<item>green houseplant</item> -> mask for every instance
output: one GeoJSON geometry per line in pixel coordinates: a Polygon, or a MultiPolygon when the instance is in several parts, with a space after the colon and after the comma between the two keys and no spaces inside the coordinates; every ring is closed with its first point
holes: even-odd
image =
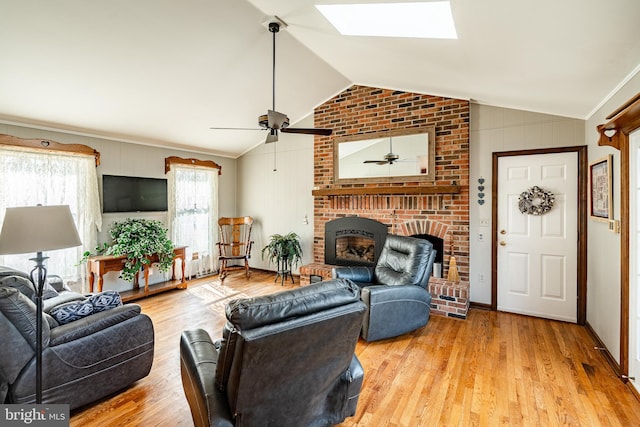
{"type": "MultiPolygon", "coordinates": [[[[126,260],[119,276],[124,280],[132,282],[143,266],[150,263],[149,256],[156,254],[158,258],[159,269],[163,272],[169,271],[172,266],[174,251],[174,246],[167,236],[167,231],[160,221],[143,219],[129,219],[119,222],[115,222],[109,233],[112,241],[96,248],[96,254],[119,256],[125,256],[126,260]]],[[[82,261],[86,261],[93,253],[85,251],[82,261]]]]}
{"type": "Polygon", "coordinates": [[[275,234],[270,236],[269,243],[261,251],[263,261],[266,256],[270,264],[272,263],[278,267],[279,272],[286,270],[290,272],[292,265],[296,265],[301,261],[303,253],[300,242],[299,236],[295,232],[291,232],[285,235],[275,234]]]}

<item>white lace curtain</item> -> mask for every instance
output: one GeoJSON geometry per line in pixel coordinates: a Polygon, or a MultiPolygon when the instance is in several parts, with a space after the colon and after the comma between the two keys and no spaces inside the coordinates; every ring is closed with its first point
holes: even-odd
{"type": "MultiPolygon", "coordinates": [[[[68,205],[74,218],[78,232],[83,244],[79,247],[47,252],[48,259],[47,266],[49,274],[55,274],[72,281],[84,277],[84,265],[78,265],[84,251],[95,249],[97,242],[97,234],[102,224],[95,160],[93,156],[75,154],[49,153],[24,149],[4,149],[0,150],[0,222],[4,221],[6,207],[34,206],[38,204],[47,205],[68,205]]],[[[28,273],[33,267],[32,256],[27,254],[0,256],[0,265],[12,267],[28,273]]]]}
{"type": "Polygon", "coordinates": [[[212,272],[217,270],[216,242],[218,241],[218,169],[205,167],[179,164],[172,164],[171,169],[168,173],[168,218],[170,238],[176,246],[187,246],[187,266],[191,275],[199,273],[212,272]],[[194,253],[198,254],[197,260],[191,260],[194,253]]]}

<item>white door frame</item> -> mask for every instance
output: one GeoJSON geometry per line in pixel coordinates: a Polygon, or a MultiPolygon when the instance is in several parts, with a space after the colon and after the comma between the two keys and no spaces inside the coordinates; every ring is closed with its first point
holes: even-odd
{"type": "Polygon", "coordinates": [[[498,280],[498,267],[497,263],[498,255],[498,231],[497,227],[498,221],[498,193],[499,189],[498,174],[498,161],[500,157],[509,156],[520,156],[572,152],[576,152],[578,156],[578,202],[577,223],[578,227],[577,258],[577,279],[578,283],[577,308],[577,324],[582,325],[586,324],[586,286],[587,234],[587,183],[588,179],[587,150],[587,146],[568,147],[501,152],[494,152],[492,163],[492,281],[492,291],[491,310],[497,310],[498,292],[497,286],[498,280]]]}
{"type": "MultiPolygon", "coordinates": [[[[639,272],[640,266],[634,261],[629,261],[629,270],[628,313],[627,319],[628,329],[628,369],[627,376],[631,381],[629,385],[635,389],[636,394],[640,394],[640,370],[638,361],[640,357],[638,353],[639,335],[640,331],[637,322],[640,297],[640,283],[639,272]]],[[[638,150],[640,146],[640,130],[636,130],[629,135],[629,214],[629,260],[637,260],[640,255],[640,242],[638,224],[640,213],[638,206],[640,202],[640,195],[637,190],[640,185],[640,171],[636,166],[639,160],[638,150]]]]}

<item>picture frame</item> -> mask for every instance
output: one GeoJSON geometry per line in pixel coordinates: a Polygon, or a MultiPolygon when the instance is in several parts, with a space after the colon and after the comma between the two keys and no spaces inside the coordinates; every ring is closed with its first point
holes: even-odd
{"type": "Polygon", "coordinates": [[[609,222],[613,217],[613,198],[612,165],[612,160],[613,156],[610,154],[589,164],[590,204],[590,215],[592,219],[598,221],[609,222]]]}

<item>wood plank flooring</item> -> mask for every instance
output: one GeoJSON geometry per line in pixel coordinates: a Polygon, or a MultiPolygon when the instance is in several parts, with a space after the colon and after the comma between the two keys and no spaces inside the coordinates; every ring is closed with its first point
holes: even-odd
{"type": "MultiPolygon", "coordinates": [[[[365,380],[356,415],[346,420],[342,426],[556,426],[640,426],[640,403],[615,375],[585,329],[577,325],[510,314],[471,309],[467,321],[433,316],[427,326],[407,335],[373,343],[359,342],[356,352],[365,370],[365,380]]],[[[182,390],[179,363],[179,336],[184,329],[203,328],[218,339],[224,321],[222,308],[229,298],[242,295],[253,296],[282,291],[280,281],[274,283],[274,273],[255,271],[248,281],[241,272],[230,275],[224,282],[225,295],[219,295],[200,287],[204,283],[217,281],[217,277],[191,281],[188,290],[177,290],[136,301],[153,320],[156,335],[155,358],[150,375],[124,391],[72,413],[70,426],[192,426],[190,411],[182,390]]],[[[296,277],[296,285],[285,284],[284,289],[299,285],[296,277]]]]}

